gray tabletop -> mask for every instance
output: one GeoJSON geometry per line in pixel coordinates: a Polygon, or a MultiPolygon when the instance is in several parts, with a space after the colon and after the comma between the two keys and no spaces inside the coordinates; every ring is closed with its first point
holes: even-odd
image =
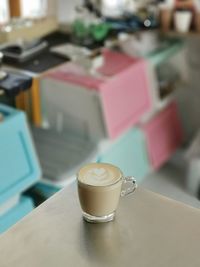
{"type": "Polygon", "coordinates": [[[6,233],[0,237],[0,267],[64,267],[68,266],[77,267],[113,266],[162,267],[189,267],[200,266],[199,247],[200,249],[200,212],[196,209],[185,206],[182,204],[145,190],[138,188],[135,194],[122,198],[119,207],[115,221],[104,224],[88,224],[82,220],[81,213],[75,188],[65,189],[46,202],[6,233]]]}

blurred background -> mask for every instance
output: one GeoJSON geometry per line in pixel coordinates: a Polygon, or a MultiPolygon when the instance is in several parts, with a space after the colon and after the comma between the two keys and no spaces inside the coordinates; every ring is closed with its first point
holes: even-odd
{"type": "Polygon", "coordinates": [[[199,88],[200,80],[200,0],[167,0],[163,1],[133,0],[36,0],[32,1],[22,0],[0,0],[0,232],[3,232],[44,201],[66,186],[75,185],[77,170],[87,162],[107,162],[118,166],[124,174],[135,176],[139,185],[192,206],[199,208],[200,188],[200,94],[199,88]]]}

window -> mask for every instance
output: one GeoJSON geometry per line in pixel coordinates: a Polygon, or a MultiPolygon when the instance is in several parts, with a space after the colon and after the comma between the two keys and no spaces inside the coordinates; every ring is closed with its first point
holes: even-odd
{"type": "Polygon", "coordinates": [[[8,4],[8,0],[0,0],[0,24],[2,24],[6,23],[9,19],[9,11],[8,4]]]}
{"type": "Polygon", "coordinates": [[[46,16],[47,12],[47,0],[32,0],[34,1],[21,0],[21,11],[22,17],[33,18],[41,18],[46,16]]]}

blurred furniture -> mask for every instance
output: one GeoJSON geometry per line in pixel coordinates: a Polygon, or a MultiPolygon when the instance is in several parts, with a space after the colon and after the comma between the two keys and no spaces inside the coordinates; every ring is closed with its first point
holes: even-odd
{"type": "Polygon", "coordinates": [[[39,164],[32,141],[26,119],[25,114],[10,107],[0,104],[0,112],[2,115],[2,119],[0,123],[0,160],[1,164],[0,173],[0,208],[2,208],[0,216],[0,220],[2,223],[0,226],[0,230],[16,222],[17,218],[21,218],[28,211],[33,207],[30,200],[19,198],[10,203],[10,200],[20,195],[28,188],[37,182],[41,176],[41,172],[39,164]]]}
{"type": "MultiPolygon", "coordinates": [[[[42,120],[46,130],[41,130],[43,134],[42,142],[39,132],[35,132],[34,136],[37,146],[43,153],[39,153],[43,168],[47,170],[45,162],[52,162],[51,166],[59,166],[60,162],[55,162],[59,157],[57,141],[51,141],[52,151],[57,151],[51,158],[43,147],[50,147],[49,140],[53,140],[50,136],[53,130],[55,135],[54,140],[59,140],[60,145],[69,134],[78,135],[86,145],[90,139],[97,147],[89,161],[108,162],[119,166],[126,175],[134,175],[140,182],[151,170],[160,168],[172,155],[183,142],[183,132],[176,103],[174,92],[179,81],[187,81],[185,74],[185,65],[181,62],[184,45],[182,41],[173,38],[163,42],[137,59],[115,51],[105,51],[103,57],[93,61],[89,67],[82,60],[78,63],[67,63],[47,73],[40,79],[41,91],[42,120]],[[159,70],[169,63],[175,65],[171,70],[177,73],[174,89],[169,91],[163,96],[160,91],[159,70]]],[[[50,179],[49,173],[35,188],[42,194],[48,197],[76,178],[71,173],[72,167],[65,171],[66,179],[59,179],[60,175],[54,175],[54,179],[50,179]]],[[[68,158],[79,158],[77,151],[68,149],[63,164],[68,167],[68,158]]],[[[163,73],[164,81],[172,78],[167,74],[163,73]]],[[[63,142],[59,151],[61,152],[65,146],[63,142]]],[[[84,156],[89,160],[87,152],[84,156]]],[[[84,164],[84,160],[80,160],[80,164],[84,164]]]]}
{"type": "Polygon", "coordinates": [[[186,51],[185,44],[182,40],[174,38],[170,38],[164,42],[162,46],[150,52],[146,55],[149,61],[149,66],[151,70],[150,75],[151,84],[150,88],[150,92],[152,103],[152,108],[150,112],[144,116],[143,120],[147,121],[170,104],[173,101],[177,99],[182,89],[183,88],[188,85],[189,77],[189,73],[187,61],[186,56],[186,51]]]}
{"type": "Polygon", "coordinates": [[[100,153],[97,159],[98,162],[105,162],[113,164],[119,167],[123,171],[124,175],[128,176],[132,175],[137,178],[137,182],[139,182],[151,171],[151,167],[148,156],[147,152],[145,136],[143,132],[140,128],[135,127],[120,137],[104,151],[100,153]]]}
{"type": "Polygon", "coordinates": [[[73,129],[77,132],[81,132],[83,136],[96,140],[107,137],[112,139],[118,137],[126,130],[130,129],[134,124],[138,122],[142,115],[150,110],[150,100],[148,92],[148,74],[146,68],[146,62],[142,59],[136,59],[114,51],[105,50],[103,54],[103,64],[100,68],[94,69],[94,74],[88,73],[84,68],[77,64],[70,63],[63,66],[50,72],[41,79],[41,90],[43,110],[43,116],[48,122],[51,127],[55,128],[59,119],[63,120],[63,128],[73,129]],[[77,109],[80,110],[77,114],[77,109]]]}
{"type": "Polygon", "coordinates": [[[114,222],[97,225],[84,222],[82,216],[75,185],[73,188],[66,188],[38,208],[29,216],[1,237],[0,242],[1,265],[5,267],[15,266],[16,267],[42,267],[44,266],[53,267],[59,264],[59,267],[72,266],[80,266],[84,267],[93,266],[108,266],[112,267],[131,266],[155,267],[159,266],[166,267],[178,267],[199,266],[200,262],[199,255],[199,243],[200,235],[199,231],[200,217],[200,211],[183,204],[146,190],[138,188],[134,194],[124,198],[120,203],[116,214],[116,218],[114,222]]]}
{"type": "Polygon", "coordinates": [[[61,131],[61,132],[50,129],[46,129],[32,128],[33,137],[35,142],[36,147],[43,171],[43,177],[47,178],[51,181],[59,182],[63,182],[71,176],[85,163],[94,159],[97,153],[97,144],[89,139],[85,139],[78,133],[66,131],[61,131]]]}
{"type": "Polygon", "coordinates": [[[142,125],[142,128],[146,138],[147,146],[150,162],[154,169],[160,168],[171,156],[183,142],[183,132],[180,119],[178,115],[177,106],[175,102],[171,102],[168,106],[154,116],[147,122],[142,125]]]}
{"type": "Polygon", "coordinates": [[[12,105],[15,106],[16,98],[21,92],[26,92],[25,94],[27,93],[27,89],[28,91],[32,85],[32,78],[26,75],[21,74],[17,74],[16,72],[11,71],[7,71],[6,69],[2,67],[2,63],[4,56],[2,52],[0,52],[0,102],[3,103],[7,103],[12,105]]]}
{"type": "Polygon", "coordinates": [[[168,105],[157,112],[147,121],[142,121],[135,127],[130,130],[108,146],[103,152],[99,153],[98,161],[111,163],[120,167],[125,175],[132,175],[136,177],[138,182],[142,181],[144,178],[150,171],[159,169],[166,161],[168,161],[173,154],[181,145],[183,141],[183,131],[176,103],[172,101],[168,105]]]}
{"type": "Polygon", "coordinates": [[[173,99],[175,94],[178,89],[187,84],[189,79],[188,75],[189,75],[186,53],[185,43],[182,39],[175,37],[168,37],[161,35],[157,32],[146,32],[138,34],[137,36],[127,35],[119,40],[116,46],[125,53],[133,57],[135,56],[144,58],[147,60],[149,69],[148,71],[150,86],[149,85],[150,92],[150,96],[152,105],[151,107],[151,111],[146,114],[145,117],[148,118],[168,104],[173,99]]]}
{"type": "Polygon", "coordinates": [[[178,116],[177,108],[171,108],[171,103],[174,98],[173,90],[169,90],[163,97],[160,90],[160,84],[164,75],[164,85],[166,80],[171,79],[171,75],[159,74],[158,72],[166,63],[175,65],[175,71],[180,79],[185,78],[185,70],[183,62],[177,59],[181,59],[184,52],[183,42],[176,38],[170,38],[161,42],[155,43],[155,47],[147,51],[138,58],[114,51],[104,50],[102,56],[92,59],[79,58],[76,62],[64,64],[67,59],[58,56],[50,52],[51,47],[70,42],[69,35],[56,32],[42,39],[48,42],[49,46],[41,55],[37,55],[34,59],[26,62],[13,63],[7,69],[16,69],[21,73],[27,73],[34,77],[32,89],[28,95],[21,94],[17,99],[17,107],[24,109],[29,115],[29,117],[36,127],[32,127],[34,139],[43,170],[43,179],[33,188],[44,200],[75,180],[74,172],[87,161],[104,161],[119,165],[126,175],[135,175],[140,182],[152,169],[158,168],[167,161],[182,142],[182,131],[178,116]],[[160,144],[163,155],[160,159],[158,148],[155,163],[152,154],[156,145],[156,138],[160,138],[160,144]],[[148,125],[154,125],[152,135],[146,130],[148,125]],[[181,135],[176,135],[177,131],[181,135]],[[170,114],[166,116],[161,114],[170,114]],[[166,133],[162,129],[166,129],[166,133]]]}
{"type": "Polygon", "coordinates": [[[48,45],[47,42],[43,41],[42,41],[39,39],[35,39],[31,41],[29,41],[19,40],[15,42],[2,45],[1,53],[2,52],[4,56],[4,62],[25,62],[32,59],[37,55],[42,53],[42,52],[47,46],[48,45]]]}
{"type": "Polygon", "coordinates": [[[186,182],[186,186],[189,191],[200,199],[200,132],[198,131],[196,135],[192,138],[191,142],[183,149],[182,150],[179,156],[178,160],[182,159],[182,161],[184,165],[185,174],[186,182]]]}
{"type": "Polygon", "coordinates": [[[26,91],[30,89],[32,85],[32,78],[29,76],[21,74],[14,72],[8,71],[1,69],[5,72],[6,76],[5,78],[1,79],[0,80],[0,89],[6,96],[11,97],[15,97],[22,92],[26,91]]]}
{"type": "Polygon", "coordinates": [[[33,59],[28,60],[24,62],[9,62],[4,60],[4,64],[7,70],[11,71],[11,70],[16,72],[20,74],[24,74],[28,75],[33,78],[33,83],[29,94],[21,94],[17,97],[16,102],[16,107],[26,112],[30,120],[33,124],[37,126],[41,126],[41,115],[40,92],[40,87],[39,80],[45,73],[59,65],[67,61],[67,59],[58,56],[50,52],[51,47],[56,45],[63,44],[69,41],[69,35],[58,32],[55,32],[48,35],[41,39],[49,45],[40,53],[36,55],[33,59]]]}
{"type": "MultiPolygon", "coordinates": [[[[101,144],[105,138],[111,139],[115,139],[133,126],[150,107],[147,75],[144,61],[133,59],[122,54],[110,51],[104,51],[105,63],[99,71],[107,73],[98,78],[94,75],[87,75],[84,69],[74,63],[68,63],[48,73],[41,80],[41,97],[43,125],[47,125],[47,129],[34,131],[34,137],[44,172],[44,179],[35,188],[47,195],[53,191],[51,186],[58,188],[57,183],[60,182],[59,186],[69,179],[78,166],[83,165],[85,161],[97,161],[99,157],[103,160],[105,156],[101,155],[101,144]],[[138,88],[132,85],[137,82],[138,88]],[[56,169],[60,171],[60,174],[56,173],[56,169]],[[50,148],[55,153],[50,153],[50,148]],[[47,184],[47,180],[52,183],[47,184]]],[[[130,166],[125,171],[137,170],[135,173],[142,177],[146,174],[149,167],[147,159],[142,155],[137,159],[141,167],[137,168],[135,163],[131,168],[131,160],[134,153],[130,150],[126,156],[130,156],[130,160],[125,166],[130,166]],[[144,170],[140,169],[144,166],[144,170]]],[[[139,134],[133,132],[133,136],[129,133],[131,144],[136,147],[139,154],[139,149],[144,146],[139,134]]],[[[116,147],[125,155],[128,146],[127,140],[117,141],[116,147]]],[[[123,168],[125,163],[124,159],[123,168]]]]}

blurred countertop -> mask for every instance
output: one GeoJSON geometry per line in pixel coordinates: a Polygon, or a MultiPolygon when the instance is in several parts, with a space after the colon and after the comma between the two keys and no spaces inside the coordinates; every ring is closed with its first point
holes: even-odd
{"type": "Polygon", "coordinates": [[[111,266],[166,267],[200,267],[199,249],[200,231],[200,212],[196,209],[143,189],[139,187],[135,193],[121,199],[115,221],[103,224],[89,224],[83,221],[77,195],[76,185],[74,184],[68,188],[65,188],[36,209],[29,215],[7,232],[0,237],[1,267],[36,267],[52,267],[79,266],[83,267],[96,266],[111,266]]]}

